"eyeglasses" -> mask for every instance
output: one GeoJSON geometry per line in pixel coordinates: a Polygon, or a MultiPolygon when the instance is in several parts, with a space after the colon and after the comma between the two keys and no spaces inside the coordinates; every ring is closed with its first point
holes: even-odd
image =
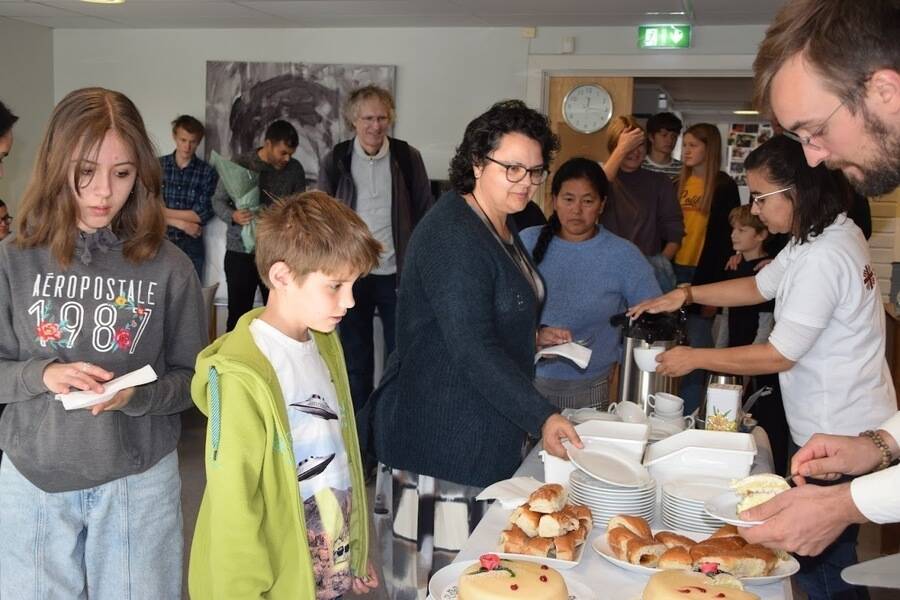
{"type": "Polygon", "coordinates": [[[815,132],[808,136],[801,136],[794,132],[786,130],[782,133],[787,137],[799,143],[804,146],[808,146],[815,150],[822,150],[822,147],[811,142],[816,138],[822,138],[825,134],[825,130],[829,121],[839,110],[844,104],[843,100],[829,115],[822,123],[815,132]]]}
{"type": "Polygon", "coordinates": [[[762,206],[766,197],[771,196],[775,194],[782,193],[790,190],[794,187],[793,185],[788,187],[758,195],[751,194],[750,199],[751,204],[760,207],[762,206]]]}
{"type": "Polygon", "coordinates": [[[539,185],[546,181],[548,174],[548,170],[545,166],[535,167],[530,169],[518,164],[509,164],[501,162],[486,155],[486,159],[500,166],[505,168],[507,180],[512,183],[516,183],[520,182],[528,175],[530,175],[530,180],[533,185],[539,185]]]}
{"type": "Polygon", "coordinates": [[[5,215],[7,216],[0,217],[0,222],[2,222],[8,225],[12,223],[13,219],[13,217],[9,215],[5,215]]]}

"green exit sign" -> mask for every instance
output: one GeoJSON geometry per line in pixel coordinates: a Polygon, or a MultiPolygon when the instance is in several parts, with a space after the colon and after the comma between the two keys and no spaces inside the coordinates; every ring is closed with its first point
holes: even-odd
{"type": "Polygon", "coordinates": [[[638,27],[638,47],[644,49],[690,48],[691,44],[692,31],[691,25],[643,25],[638,27]]]}

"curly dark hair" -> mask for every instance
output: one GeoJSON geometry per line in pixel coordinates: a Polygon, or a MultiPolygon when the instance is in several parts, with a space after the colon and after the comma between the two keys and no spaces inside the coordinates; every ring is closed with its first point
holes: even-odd
{"type": "Polygon", "coordinates": [[[12,113],[10,109],[0,101],[0,136],[4,136],[12,127],[18,119],[19,117],[12,113]]]}
{"type": "Polygon", "coordinates": [[[519,100],[504,100],[494,104],[489,110],[472,120],[466,128],[463,139],[450,163],[449,178],[452,188],[460,194],[467,194],[473,191],[475,184],[473,167],[482,165],[489,154],[496,150],[503,135],[510,133],[520,133],[536,141],[541,145],[542,157],[545,166],[549,166],[559,146],[558,137],[552,132],[548,118],[519,100]]]}
{"type": "Polygon", "coordinates": [[[801,243],[805,243],[812,237],[818,235],[842,213],[847,211],[849,207],[847,195],[841,190],[831,172],[822,163],[813,168],[808,164],[801,144],[783,135],[778,135],[761,145],[748,155],[744,162],[746,171],[762,170],[766,180],[781,187],[794,186],[784,193],[793,203],[793,219],[791,235],[801,243]]]}
{"type": "MultiPolygon", "coordinates": [[[[583,157],[575,157],[563,163],[554,175],[551,186],[551,193],[555,198],[560,192],[563,184],[567,181],[575,179],[585,179],[591,184],[601,201],[605,201],[608,194],[609,183],[604,171],[597,162],[583,157]]],[[[561,223],[555,210],[548,220],[547,224],[543,226],[536,242],[532,255],[535,264],[541,263],[554,236],[558,234],[561,228],[561,223]]]]}

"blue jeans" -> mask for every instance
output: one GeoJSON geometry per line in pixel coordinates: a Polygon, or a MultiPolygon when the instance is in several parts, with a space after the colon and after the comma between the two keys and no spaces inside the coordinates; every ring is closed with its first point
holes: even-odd
{"type": "Polygon", "coordinates": [[[373,320],[376,308],[382,321],[386,359],[394,349],[395,341],[396,288],[397,282],[396,275],[369,275],[357,280],[353,288],[355,306],[349,310],[342,320],[339,329],[340,337],[346,361],[349,384],[355,412],[359,412],[374,389],[374,360],[373,320]]]}
{"type": "MultiPolygon", "coordinates": [[[[701,402],[705,399],[703,396],[707,371],[698,369],[687,374],[681,378],[679,386],[679,394],[684,400],[684,413],[689,414],[699,407],[701,402]]],[[[689,312],[687,316],[686,331],[688,345],[693,348],[714,348],[714,341],[712,337],[712,325],[713,319],[704,317],[699,314],[689,312]]],[[[696,268],[675,264],[673,266],[677,284],[691,283],[696,268]]]]}
{"type": "MultiPolygon", "coordinates": [[[[795,577],[800,587],[808,596],[809,600],[868,600],[869,596],[867,588],[848,584],[841,577],[841,570],[858,562],[856,549],[859,530],[859,525],[851,525],[844,530],[838,538],[819,555],[810,557],[796,556],[801,567],[795,577]]],[[[847,482],[853,478],[846,476],[833,481],[815,481],[814,484],[827,486],[847,482]]],[[[800,447],[790,440],[788,462],[800,447]]]]}
{"type": "Polygon", "coordinates": [[[96,487],[68,492],[48,493],[36,487],[17,470],[7,455],[0,469],[0,597],[18,600],[81,599],[88,598],[126,600],[177,600],[181,596],[183,544],[178,454],[174,451],[145,472],[125,477],[96,487]]]}
{"type": "Polygon", "coordinates": [[[205,249],[203,237],[194,238],[182,233],[169,239],[177,246],[189,257],[192,262],[200,280],[203,281],[203,270],[205,259],[205,249]]]}

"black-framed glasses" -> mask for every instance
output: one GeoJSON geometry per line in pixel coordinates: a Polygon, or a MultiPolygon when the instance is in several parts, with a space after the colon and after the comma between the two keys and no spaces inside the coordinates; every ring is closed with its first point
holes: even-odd
{"type": "Polygon", "coordinates": [[[5,215],[7,216],[0,217],[0,221],[8,225],[12,223],[13,219],[13,216],[9,215],[5,215]]]}
{"type": "Polygon", "coordinates": [[[815,132],[808,136],[801,136],[794,132],[786,130],[783,130],[783,134],[787,137],[799,143],[803,146],[807,146],[815,150],[821,150],[822,147],[812,142],[813,139],[822,138],[823,136],[829,120],[844,106],[844,101],[841,102],[820,125],[815,132]]]}
{"type": "Polygon", "coordinates": [[[762,206],[764,202],[766,197],[771,196],[775,194],[782,193],[791,190],[794,186],[792,185],[787,187],[770,192],[762,194],[750,194],[750,204],[760,207],[762,206]]]}
{"type": "Polygon", "coordinates": [[[549,171],[545,166],[530,168],[517,164],[507,164],[487,156],[486,159],[500,166],[505,168],[507,180],[512,183],[516,183],[520,182],[528,175],[530,175],[530,180],[533,185],[539,185],[546,181],[549,171]]]}

